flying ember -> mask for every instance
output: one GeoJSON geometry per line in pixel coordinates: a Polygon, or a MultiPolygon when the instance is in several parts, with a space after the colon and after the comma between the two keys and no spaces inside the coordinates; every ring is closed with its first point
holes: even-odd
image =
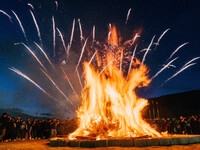
{"type": "Polygon", "coordinates": [[[112,27],[110,38],[108,40],[109,49],[107,49],[106,54],[106,59],[102,60],[98,57],[97,61],[100,61],[102,63],[98,63],[97,62],[98,66],[90,65],[86,62],[84,63],[85,79],[85,85],[81,95],[82,100],[82,104],[79,108],[77,112],[78,118],[80,119],[79,126],[73,133],[69,135],[69,139],[86,138],[104,139],[110,137],[114,138],[123,137],[130,137],[143,136],[148,135],[153,137],[157,137],[162,136],[157,131],[150,126],[147,122],[143,120],[141,112],[144,107],[148,105],[148,101],[146,99],[140,98],[136,95],[135,89],[139,87],[146,86],[150,83],[151,79],[148,79],[148,68],[143,64],[136,58],[135,61],[130,61],[132,62],[131,69],[130,73],[125,77],[118,67],[121,60],[121,52],[125,51],[125,45],[119,46],[117,33],[115,27],[112,27]],[[103,67],[103,72],[98,70],[103,67]]]}

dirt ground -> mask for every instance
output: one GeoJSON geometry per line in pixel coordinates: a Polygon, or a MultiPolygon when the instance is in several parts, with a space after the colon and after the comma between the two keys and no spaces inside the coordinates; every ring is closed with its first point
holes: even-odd
{"type": "Polygon", "coordinates": [[[52,150],[71,150],[76,149],[91,150],[95,149],[96,150],[132,150],[130,149],[139,150],[150,150],[154,149],[161,150],[200,150],[200,144],[186,145],[182,146],[178,145],[168,146],[156,146],[140,148],[135,147],[129,148],[117,147],[99,148],[80,148],[62,147],[50,147],[49,142],[49,140],[24,140],[26,141],[1,142],[0,145],[0,150],[47,150],[45,149],[52,150]]]}

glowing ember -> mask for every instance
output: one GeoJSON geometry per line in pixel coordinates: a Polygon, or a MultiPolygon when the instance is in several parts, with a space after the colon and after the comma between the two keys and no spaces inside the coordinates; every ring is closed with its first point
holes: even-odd
{"type": "MultiPolygon", "coordinates": [[[[82,106],[78,109],[77,114],[80,121],[78,129],[76,131],[69,135],[70,139],[82,138],[86,137],[87,138],[95,137],[97,139],[102,139],[110,137],[128,137],[143,136],[147,135],[155,137],[156,136],[161,136],[158,132],[151,128],[149,124],[143,120],[141,112],[144,107],[149,104],[146,99],[140,98],[136,95],[135,90],[138,87],[147,86],[150,82],[147,75],[148,71],[147,67],[138,60],[132,62],[132,69],[126,79],[123,74],[117,66],[118,59],[122,59],[120,55],[119,58],[116,58],[120,52],[125,49],[122,47],[117,49],[114,54],[108,51],[106,54],[107,56],[106,63],[104,63],[104,69],[106,65],[107,66],[105,70],[100,74],[98,68],[88,64],[88,62],[84,62],[85,80],[85,86],[82,92],[82,106]]],[[[115,26],[111,32],[109,42],[115,51],[118,45],[118,41],[117,34],[115,26]]]]}

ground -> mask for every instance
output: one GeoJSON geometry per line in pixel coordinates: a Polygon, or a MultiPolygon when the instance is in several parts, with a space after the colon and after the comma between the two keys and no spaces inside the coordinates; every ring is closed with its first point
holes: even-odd
{"type": "Polygon", "coordinates": [[[139,150],[153,150],[151,149],[166,150],[200,150],[200,144],[184,145],[184,146],[179,145],[167,146],[156,146],[140,148],[135,147],[129,148],[117,147],[99,148],[84,148],[60,147],[50,147],[49,143],[51,142],[48,140],[26,140],[24,141],[6,142],[4,142],[0,143],[0,150],[36,150],[46,150],[44,149],[53,150],[67,150],[80,149],[89,150],[93,149],[98,150],[132,150],[130,149],[139,150]]]}

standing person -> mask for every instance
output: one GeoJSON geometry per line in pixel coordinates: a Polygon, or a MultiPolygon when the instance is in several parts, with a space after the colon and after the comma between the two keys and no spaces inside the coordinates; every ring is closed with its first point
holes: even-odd
{"type": "Polygon", "coordinates": [[[40,130],[40,135],[41,139],[44,139],[45,137],[45,132],[44,134],[45,130],[45,121],[43,117],[42,120],[40,122],[40,127],[39,132],[40,130]]]}
{"type": "Polygon", "coordinates": [[[17,139],[21,140],[20,139],[22,138],[21,131],[21,127],[22,123],[21,120],[21,116],[18,116],[17,120],[16,121],[16,129],[17,139]]]}
{"type": "Polygon", "coordinates": [[[180,130],[181,134],[185,134],[186,126],[185,122],[185,118],[182,117],[184,116],[180,116],[180,122],[179,120],[180,130]]]}
{"type": "Polygon", "coordinates": [[[6,134],[6,139],[11,141],[13,133],[13,127],[14,129],[12,118],[11,119],[10,115],[7,116],[8,120],[6,134]]]}
{"type": "Polygon", "coordinates": [[[32,125],[31,126],[32,123],[29,117],[28,116],[26,123],[26,137],[27,139],[31,139],[31,135],[32,125]]]}
{"type": "Polygon", "coordinates": [[[46,139],[50,138],[51,126],[51,119],[48,119],[44,124],[44,135],[46,139]]]}
{"type": "Polygon", "coordinates": [[[21,139],[24,140],[25,140],[26,134],[26,123],[22,118],[21,120],[21,129],[20,127],[21,131],[21,139]]]}
{"type": "Polygon", "coordinates": [[[57,129],[56,131],[57,125],[57,120],[58,119],[54,118],[51,124],[51,137],[56,137],[57,135],[57,129]]]}
{"type": "Polygon", "coordinates": [[[1,132],[0,137],[0,141],[5,140],[6,131],[8,122],[7,113],[3,113],[2,117],[0,119],[0,128],[1,132]]]}
{"type": "Polygon", "coordinates": [[[33,139],[37,139],[37,131],[38,125],[37,118],[35,117],[33,122],[32,123],[32,137],[33,139]]]}

